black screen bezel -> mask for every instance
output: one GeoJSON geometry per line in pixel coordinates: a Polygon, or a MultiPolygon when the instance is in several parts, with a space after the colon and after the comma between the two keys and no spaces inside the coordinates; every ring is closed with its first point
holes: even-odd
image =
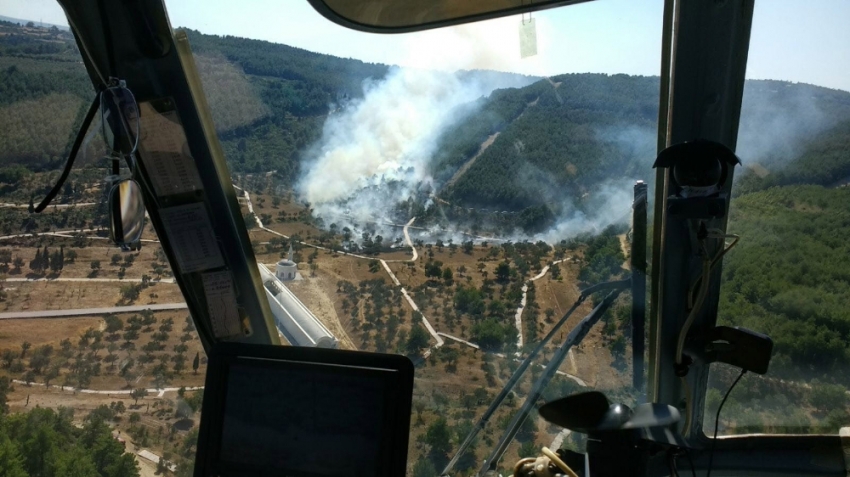
{"type": "MultiPolygon", "coordinates": [[[[404,477],[406,469],[413,385],[413,363],[405,356],[329,349],[220,343],[215,345],[209,358],[196,456],[195,477],[224,476],[259,476],[264,474],[255,469],[235,469],[220,460],[220,456],[229,369],[234,364],[250,365],[254,363],[264,367],[295,367],[303,369],[304,365],[330,365],[332,370],[356,368],[358,373],[365,373],[380,377],[386,381],[383,434],[377,475],[404,477]]],[[[333,449],[327,449],[329,458],[333,458],[333,449]]]]}

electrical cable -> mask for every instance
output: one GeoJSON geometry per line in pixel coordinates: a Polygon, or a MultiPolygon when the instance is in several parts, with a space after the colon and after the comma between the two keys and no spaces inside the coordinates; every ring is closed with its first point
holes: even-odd
{"type": "Polygon", "coordinates": [[[682,435],[688,435],[690,430],[692,409],[693,401],[691,389],[686,377],[682,376],[680,379],[685,392],[685,420],[682,431],[682,435]]]}
{"type": "Polygon", "coordinates": [[[675,362],[678,366],[682,364],[683,349],[686,337],[689,330],[698,313],[707,294],[710,282],[711,260],[706,254],[703,259],[701,282],[698,294],[680,331],[676,347],[675,362]]]}
{"type": "Polygon", "coordinates": [[[667,452],[667,464],[672,476],[678,477],[680,475],[677,458],[684,455],[687,459],[692,473],[692,477],[696,477],[696,470],[688,448],[684,447],[672,447],[667,452]]]}
{"type": "Polygon", "coordinates": [[[85,117],[73,144],[64,168],[57,182],[35,209],[34,212],[39,213],[45,209],[58,194],[68,177],[84,140],[88,129],[96,114],[99,109],[100,103],[100,91],[98,91],[85,117]]]}
{"type": "MultiPolygon", "coordinates": [[[[740,236],[732,234],[725,234],[718,229],[709,229],[706,238],[734,239],[729,245],[725,245],[713,258],[709,258],[704,239],[700,241],[703,257],[702,274],[694,283],[688,293],[688,302],[690,309],[688,316],[679,333],[675,357],[675,363],[680,367],[683,363],[683,353],[686,337],[709,291],[710,275],[716,265],[724,255],[738,243],[740,236]],[[694,298],[694,291],[699,288],[696,298],[694,298]]],[[[692,422],[692,395],[689,384],[685,376],[681,376],[682,385],[685,391],[685,419],[682,431],[686,436],[689,432],[692,422]]]]}
{"type": "Polygon", "coordinates": [[[688,448],[683,448],[685,452],[685,455],[689,463],[690,467],[692,471],[692,477],[696,477],[697,476],[695,466],[689,450],[688,448]]]}
{"type": "Polygon", "coordinates": [[[728,389],[720,403],[716,414],[714,434],[709,455],[709,461],[706,474],[706,477],[710,477],[713,463],[714,452],[716,445],[719,426],[719,420],[720,414],[725,403],[731,392],[746,372],[746,369],[742,369],[740,373],[728,389]]]}
{"type": "Polygon", "coordinates": [[[668,468],[670,472],[671,477],[679,477],[678,470],[675,463],[675,456],[672,449],[670,449],[667,454],[667,462],[668,468]]]}
{"type": "Polygon", "coordinates": [[[697,314],[702,306],[702,303],[708,294],[709,280],[711,276],[711,272],[723,256],[736,245],[740,239],[739,235],[729,234],[725,234],[721,231],[717,229],[710,229],[706,238],[719,238],[721,239],[732,238],[732,243],[723,247],[713,258],[709,259],[708,254],[705,248],[705,241],[700,242],[703,253],[702,276],[695,281],[688,293],[688,303],[690,306],[690,312],[679,334],[679,339],[676,345],[676,364],[682,364],[682,352],[685,346],[685,340],[697,314]],[[699,292],[695,300],[693,298],[693,291],[699,286],[699,292]]]}
{"type": "MultiPolygon", "coordinates": [[[[722,239],[730,238],[734,240],[728,245],[712,259],[710,267],[712,270],[723,256],[731,250],[740,241],[740,236],[733,234],[725,234],[718,229],[710,229],[708,232],[707,238],[724,238],[722,239]]],[[[692,306],[694,290],[703,282],[701,277],[693,284],[688,297],[689,301],[688,303],[690,308],[692,306]]],[[[705,252],[704,244],[703,242],[703,249],[705,252]]]]}
{"type": "Polygon", "coordinates": [[[725,239],[729,238],[733,239],[731,243],[725,246],[723,250],[716,256],[712,262],[712,269],[720,259],[739,242],[740,236],[736,234],[726,234],[722,231],[718,229],[708,229],[708,238],[720,238],[725,239]]]}

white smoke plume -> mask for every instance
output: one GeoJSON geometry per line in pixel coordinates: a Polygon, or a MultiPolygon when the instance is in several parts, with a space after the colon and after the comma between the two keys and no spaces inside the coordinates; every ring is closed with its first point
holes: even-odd
{"type": "MultiPolygon", "coordinates": [[[[440,186],[428,173],[441,135],[458,122],[474,116],[475,110],[468,105],[506,82],[519,82],[508,86],[521,86],[531,79],[505,77],[495,83],[493,75],[474,75],[425,70],[394,68],[383,80],[365,83],[363,99],[353,101],[330,116],[325,123],[321,139],[308,154],[302,177],[296,187],[301,199],[311,205],[314,215],[323,219],[326,226],[334,222],[339,229],[350,227],[356,237],[366,228],[387,237],[400,236],[400,229],[387,227],[393,220],[391,212],[398,203],[416,195],[421,198],[440,186]]],[[[627,222],[631,203],[631,189],[634,182],[631,178],[612,181],[593,189],[584,200],[581,210],[567,201],[557,207],[559,215],[551,229],[533,237],[509,230],[500,230],[501,237],[509,240],[538,239],[554,242],[583,233],[600,231],[609,225],[627,222]]],[[[623,149],[653,140],[654,132],[635,128],[599,132],[599,140],[610,142],[623,149]]],[[[419,231],[414,235],[428,241],[440,237],[457,241],[470,239],[462,234],[469,224],[457,224],[447,229],[419,231]]],[[[536,191],[558,202],[565,194],[564,190],[544,180],[534,182],[546,190],[536,191]]],[[[655,157],[646,157],[646,170],[655,157]]],[[[427,203],[439,208],[439,204],[427,203]]]]}
{"type": "MultiPolygon", "coordinates": [[[[407,47],[419,68],[393,68],[384,79],[365,83],[363,98],[352,101],[329,116],[325,123],[321,139],[307,154],[302,164],[302,175],[296,186],[300,199],[310,204],[314,215],[323,219],[326,226],[335,223],[339,229],[349,227],[357,238],[362,230],[371,230],[388,238],[401,236],[400,229],[386,226],[389,221],[401,222],[403,217],[392,217],[393,207],[413,196],[441,212],[446,205],[427,200],[429,192],[441,186],[429,175],[441,134],[460,122],[475,117],[474,102],[498,88],[526,86],[537,78],[502,75],[457,73],[462,69],[481,68],[497,70],[515,69],[519,56],[517,40],[504,32],[516,32],[518,19],[503,20],[433,32],[409,40],[407,47]]],[[[553,241],[604,228],[609,224],[626,221],[630,205],[631,181],[618,181],[596,188],[582,203],[597,205],[599,212],[588,216],[570,203],[559,204],[558,211],[560,215],[552,229],[534,237],[524,236],[512,230],[499,230],[500,237],[512,240],[533,238],[553,241]]],[[[445,229],[411,231],[424,240],[453,238],[456,242],[470,239],[461,232],[468,230],[469,224],[454,224],[445,229]]],[[[553,186],[549,197],[559,202],[566,193],[553,186]]],[[[542,48],[548,44],[545,21],[539,34],[542,48]]],[[[525,63],[524,72],[537,69],[535,63],[525,63]]]]}
{"type": "Polygon", "coordinates": [[[447,117],[449,113],[458,106],[478,98],[486,93],[477,85],[462,84],[454,74],[407,69],[393,69],[383,81],[366,85],[363,99],[355,102],[339,113],[330,116],[325,124],[322,139],[314,153],[315,159],[306,163],[306,173],[298,187],[303,198],[316,206],[319,213],[322,206],[350,198],[356,191],[384,180],[398,180],[408,183],[427,181],[427,165],[439,135],[458,118],[447,117]]]}
{"type": "Polygon", "coordinates": [[[745,85],[736,152],[741,159],[745,168],[757,165],[771,169],[782,167],[790,160],[799,155],[807,145],[808,140],[835,124],[835,120],[831,120],[824,113],[821,106],[823,99],[816,96],[817,89],[809,85],[797,84],[775,81],[756,81],[750,80],[745,85]]]}
{"type": "Polygon", "coordinates": [[[305,172],[296,187],[301,199],[311,204],[315,215],[324,219],[326,223],[337,223],[340,228],[348,226],[354,230],[361,223],[388,221],[388,212],[395,204],[408,198],[420,188],[434,185],[428,169],[440,135],[475,111],[469,107],[460,108],[488,94],[497,87],[521,86],[534,80],[526,77],[459,74],[439,71],[404,68],[393,68],[383,80],[364,83],[364,98],[353,101],[330,116],[325,123],[321,140],[309,153],[304,165],[305,172]]]}
{"type": "Polygon", "coordinates": [[[553,243],[583,234],[598,234],[611,225],[628,223],[631,217],[631,205],[633,201],[633,193],[634,181],[629,179],[613,179],[596,187],[592,194],[588,198],[588,203],[583,209],[593,212],[589,214],[578,209],[568,202],[561,206],[563,212],[553,227],[535,238],[549,243],[553,243]]]}

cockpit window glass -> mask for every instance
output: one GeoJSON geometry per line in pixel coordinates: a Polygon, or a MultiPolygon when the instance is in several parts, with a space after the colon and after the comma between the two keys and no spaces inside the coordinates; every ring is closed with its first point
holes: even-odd
{"type": "MultiPolygon", "coordinates": [[[[636,9],[628,22],[606,2],[535,13],[537,55],[521,59],[519,32],[529,15],[416,34],[380,36],[348,31],[325,20],[305,3],[273,6],[259,19],[249,4],[236,9],[222,1],[219,10],[189,8],[185,2],[168,2],[172,24],[185,27],[260,266],[265,289],[283,342],[300,346],[324,346],[408,355],[417,365],[409,460],[412,475],[434,475],[443,470],[525,358],[567,312],[586,286],[628,276],[634,182],[643,179],[652,188],[658,101],[661,1],[636,9]]],[[[631,297],[626,290],[580,345],[569,351],[541,395],[546,401],[591,388],[604,391],[612,402],[634,404],[638,395],[632,388],[631,297]]],[[[452,468],[451,475],[471,475],[486,460],[570,331],[606,294],[589,297],[554,336],[452,468]]],[[[536,455],[542,446],[583,449],[583,438],[544,422],[533,410],[498,464],[505,474],[520,456],[536,455]]]]}
{"type": "Polygon", "coordinates": [[[111,174],[98,116],[90,127],[69,177],[52,202],[41,214],[33,210],[56,182],[82,120],[96,94],[61,9],[55,2],[38,1],[0,5],[0,445],[4,450],[3,466],[10,475],[84,475],[125,476],[154,474],[158,467],[190,476],[199,420],[206,358],[196,330],[150,221],[143,231],[140,250],[122,250],[109,242],[106,176],[111,174]]]}
{"type": "MultiPolygon", "coordinates": [[[[171,25],[185,27],[249,233],[281,338],[284,343],[407,354],[417,365],[409,458],[411,475],[435,475],[444,468],[515,371],[590,285],[627,277],[634,183],[642,179],[653,189],[662,3],[600,2],[424,33],[380,36],[344,30],[316,14],[306,2],[196,2],[168,1],[171,25]],[[533,23],[537,49],[520,49],[520,29],[527,36],[533,23]]],[[[74,41],[57,5],[0,10],[7,23],[0,23],[0,185],[1,265],[7,254],[2,313],[183,303],[150,226],[140,252],[122,253],[103,241],[102,181],[105,171],[96,124],[64,192],[44,215],[29,215],[29,203],[40,199],[62,166],[68,145],[94,93],[74,41]]],[[[76,422],[108,421],[139,464],[189,476],[195,442],[205,358],[185,308],[4,322],[0,332],[0,376],[19,380],[9,394],[10,411],[20,416],[33,407],[74,409],[76,422]]],[[[633,405],[640,393],[632,389],[630,296],[626,290],[580,344],[564,356],[541,395],[547,401],[589,388],[604,391],[611,401],[633,405]]],[[[472,475],[488,457],[571,330],[605,297],[604,292],[587,298],[546,346],[452,469],[451,475],[472,475]]],[[[583,449],[582,437],[543,422],[532,410],[497,466],[505,475],[518,458],[538,454],[541,447],[583,449]]]]}
{"type": "MultiPolygon", "coordinates": [[[[847,243],[850,164],[850,79],[841,65],[849,56],[847,30],[833,18],[834,12],[796,1],[781,4],[756,6],[746,82],[737,151],[744,165],[736,173],[728,231],[741,236],[740,243],[724,259],[718,324],[741,326],[769,335],[775,343],[769,371],[765,376],[746,375],[733,391],[722,411],[720,433],[834,433],[849,425],[850,328],[845,304],[850,293],[847,243]],[[780,63],[793,66],[787,71],[779,73],[780,63]],[[776,77],[790,81],[764,80],[776,77]]],[[[713,431],[717,405],[738,371],[722,366],[713,366],[706,397],[705,432],[713,431]]],[[[849,14],[847,6],[835,4],[849,14]]]]}

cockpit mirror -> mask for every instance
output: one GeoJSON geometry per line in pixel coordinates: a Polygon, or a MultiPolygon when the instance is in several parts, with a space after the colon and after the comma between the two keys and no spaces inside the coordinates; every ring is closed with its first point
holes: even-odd
{"type": "Polygon", "coordinates": [[[459,1],[455,0],[307,0],[318,12],[333,22],[352,29],[376,33],[397,33],[417,31],[484,20],[572,4],[584,3],[590,0],[496,0],[459,1]]]}
{"type": "Polygon", "coordinates": [[[145,209],[142,192],[138,183],[131,179],[123,179],[113,183],[108,197],[109,213],[109,227],[110,239],[121,248],[133,250],[139,248],[141,238],[145,223],[145,209]]]}

